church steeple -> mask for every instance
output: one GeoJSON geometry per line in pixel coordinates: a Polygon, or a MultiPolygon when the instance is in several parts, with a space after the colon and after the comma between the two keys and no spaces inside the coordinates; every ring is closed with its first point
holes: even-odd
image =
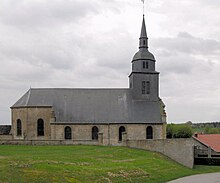
{"type": "Polygon", "coordinates": [[[129,76],[129,85],[131,90],[132,96],[134,100],[143,100],[154,101],[158,101],[159,97],[159,74],[160,73],[155,70],[155,63],[156,61],[153,54],[148,50],[148,40],[145,22],[145,17],[143,16],[141,31],[140,37],[139,40],[139,49],[137,53],[134,56],[132,60],[132,70],[130,75],[129,76]]]}
{"type": "Polygon", "coordinates": [[[145,19],[143,14],[143,18],[141,32],[139,40],[139,49],[144,48],[148,49],[148,39],[146,30],[145,19]]]}

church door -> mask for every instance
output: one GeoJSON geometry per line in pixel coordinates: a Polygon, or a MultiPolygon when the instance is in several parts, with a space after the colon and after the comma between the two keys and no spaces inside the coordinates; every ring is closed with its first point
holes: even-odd
{"type": "Polygon", "coordinates": [[[122,133],[125,132],[125,127],[123,126],[122,125],[119,129],[119,141],[122,141],[122,133]]]}

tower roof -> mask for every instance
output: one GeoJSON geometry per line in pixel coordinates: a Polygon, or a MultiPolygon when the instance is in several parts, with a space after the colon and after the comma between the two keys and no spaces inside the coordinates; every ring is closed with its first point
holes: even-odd
{"type": "Polygon", "coordinates": [[[146,28],[145,21],[145,16],[143,15],[142,25],[141,30],[140,38],[139,39],[139,50],[134,56],[132,61],[141,60],[150,60],[155,61],[154,55],[153,54],[149,52],[148,47],[148,40],[146,28]]]}
{"type": "Polygon", "coordinates": [[[146,28],[144,15],[143,14],[143,18],[141,31],[140,38],[147,38],[147,35],[146,28]]]}

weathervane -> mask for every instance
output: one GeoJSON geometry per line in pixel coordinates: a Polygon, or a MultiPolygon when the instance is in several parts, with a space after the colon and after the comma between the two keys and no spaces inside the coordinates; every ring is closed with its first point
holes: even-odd
{"type": "Polygon", "coordinates": [[[145,0],[141,0],[143,3],[143,16],[144,14],[145,7],[144,4],[145,0]]]}

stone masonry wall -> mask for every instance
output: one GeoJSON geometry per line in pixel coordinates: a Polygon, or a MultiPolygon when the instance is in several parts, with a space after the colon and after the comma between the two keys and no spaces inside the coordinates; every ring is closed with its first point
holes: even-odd
{"type": "Polygon", "coordinates": [[[98,125],[92,125],[88,124],[84,125],[68,124],[55,123],[51,124],[51,140],[64,140],[65,136],[64,131],[65,127],[68,126],[71,128],[72,132],[72,140],[91,140],[92,138],[92,127],[96,126],[99,130],[99,133],[103,134],[102,135],[103,141],[102,139],[103,145],[121,145],[122,142],[119,142],[119,130],[120,126],[124,126],[126,131],[128,141],[129,140],[142,140],[146,139],[146,130],[147,126],[152,126],[153,128],[153,138],[156,139],[163,139],[164,137],[164,125],[155,125],[135,124],[109,124],[102,125],[96,124],[98,125]]]}
{"type": "Polygon", "coordinates": [[[50,130],[50,126],[51,114],[52,108],[50,107],[32,107],[30,108],[18,108],[12,109],[12,133],[13,139],[31,139],[31,140],[35,139],[35,140],[39,139],[46,140],[50,139],[50,134],[51,136],[50,130]],[[44,136],[37,136],[37,120],[39,119],[43,119],[44,123],[44,136]],[[21,136],[17,136],[16,132],[17,126],[16,127],[18,118],[19,119],[21,120],[22,128],[22,134],[21,136]]]}
{"type": "Polygon", "coordinates": [[[129,147],[134,148],[143,149],[151,151],[159,152],[169,157],[179,163],[187,167],[192,168],[193,168],[194,162],[194,143],[195,143],[193,139],[161,139],[159,140],[137,140],[139,141],[131,140],[127,140],[125,145],[126,145],[129,147]]]}
{"type": "Polygon", "coordinates": [[[1,140],[5,141],[10,140],[8,141],[12,140],[12,135],[0,135],[0,142],[1,140]]]}
{"type": "Polygon", "coordinates": [[[89,141],[84,140],[80,141],[80,140],[49,140],[23,140],[19,139],[15,140],[0,139],[0,145],[102,145],[97,141],[87,140],[89,141]]]}
{"type": "Polygon", "coordinates": [[[128,140],[146,140],[146,128],[151,125],[153,129],[153,139],[164,139],[166,135],[166,128],[165,124],[121,124],[115,123],[117,124],[80,124],[56,122],[56,117],[55,119],[53,108],[48,106],[49,107],[32,107],[16,108],[12,108],[12,136],[14,140],[64,140],[65,138],[64,130],[66,126],[70,127],[72,131],[72,140],[91,140],[92,136],[92,127],[97,126],[99,130],[99,133],[102,133],[102,139],[103,145],[121,145],[121,142],[119,142],[119,130],[120,126],[124,126],[126,131],[128,140]],[[43,119],[44,123],[44,136],[37,136],[37,119],[43,119]],[[22,124],[22,135],[17,136],[17,120],[20,119],[22,124]]]}

